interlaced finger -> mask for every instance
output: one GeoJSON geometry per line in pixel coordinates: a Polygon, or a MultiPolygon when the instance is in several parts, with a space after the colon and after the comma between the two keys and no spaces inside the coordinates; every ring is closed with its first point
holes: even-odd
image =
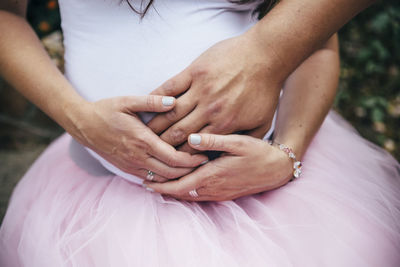
{"type": "Polygon", "coordinates": [[[137,176],[138,175],[145,180],[152,182],[157,182],[162,183],[168,181],[169,181],[169,179],[162,176],[161,176],[153,171],[145,169],[140,169],[139,168],[137,176]]]}
{"type": "Polygon", "coordinates": [[[177,96],[183,93],[190,88],[191,83],[192,81],[192,77],[188,68],[177,74],[177,75],[166,81],[160,86],[150,93],[154,95],[177,96]]]}
{"type": "Polygon", "coordinates": [[[160,137],[163,140],[174,147],[184,143],[189,135],[189,134],[194,133],[199,131],[206,125],[208,121],[206,117],[202,112],[202,110],[197,107],[196,109],[177,122],[165,131],[160,137]]]}
{"type": "Polygon", "coordinates": [[[153,132],[159,135],[181,119],[191,112],[196,108],[196,104],[195,100],[192,96],[192,94],[188,91],[176,100],[176,103],[174,109],[164,113],[156,115],[147,125],[153,132]]]}
{"type": "Polygon", "coordinates": [[[162,140],[156,135],[152,132],[149,136],[149,144],[151,144],[148,149],[149,149],[148,153],[153,157],[163,162],[167,165],[171,167],[180,167],[191,168],[199,166],[200,164],[208,159],[206,156],[198,154],[196,155],[192,155],[186,152],[178,151],[172,146],[162,140]]]}
{"type": "Polygon", "coordinates": [[[151,157],[147,159],[146,158],[145,164],[148,169],[168,179],[175,179],[183,176],[188,174],[193,171],[194,168],[189,168],[171,167],[162,162],[157,159],[151,157]]]}

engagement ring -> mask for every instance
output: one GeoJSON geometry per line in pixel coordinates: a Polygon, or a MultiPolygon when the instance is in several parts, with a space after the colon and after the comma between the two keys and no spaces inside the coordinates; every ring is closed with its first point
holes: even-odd
{"type": "Polygon", "coordinates": [[[155,173],[149,170],[148,170],[147,174],[146,179],[150,181],[153,181],[154,177],[154,175],[155,173]]]}

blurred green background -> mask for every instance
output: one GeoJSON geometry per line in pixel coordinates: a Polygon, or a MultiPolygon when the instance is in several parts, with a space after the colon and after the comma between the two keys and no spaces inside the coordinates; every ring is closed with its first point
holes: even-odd
{"type": "MultiPolygon", "coordinates": [[[[363,136],[387,150],[400,160],[400,24],[400,1],[379,1],[359,15],[344,27],[339,33],[341,45],[341,78],[339,90],[334,106],[363,136]]],[[[16,183],[32,162],[43,150],[49,142],[62,133],[62,129],[0,79],[0,221],[3,216],[10,194],[16,183]]],[[[47,50],[58,67],[62,70],[63,60],[62,35],[60,31],[60,20],[57,1],[53,0],[31,0],[27,17],[29,21],[43,42],[47,50]]]]}

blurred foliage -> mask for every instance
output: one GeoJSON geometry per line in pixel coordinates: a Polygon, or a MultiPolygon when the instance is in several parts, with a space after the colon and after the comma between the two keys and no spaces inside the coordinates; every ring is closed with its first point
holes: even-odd
{"type": "MultiPolygon", "coordinates": [[[[352,123],[363,136],[388,150],[400,159],[400,42],[400,0],[379,1],[356,17],[339,31],[342,65],[340,86],[334,107],[348,120],[352,123]]],[[[57,0],[31,0],[28,16],[29,21],[40,36],[44,36],[53,31],[60,28],[60,17],[58,11],[57,0]]]]}
{"type": "Polygon", "coordinates": [[[350,22],[339,32],[342,64],[341,73],[341,80],[338,95],[335,102],[335,108],[354,125],[363,136],[386,149],[395,155],[400,160],[400,70],[399,66],[400,60],[400,1],[380,1],[363,12],[350,22]]]}
{"type": "Polygon", "coordinates": [[[30,23],[39,36],[42,37],[52,32],[52,31],[60,29],[60,16],[59,12],[58,3],[56,0],[30,0],[28,8],[27,18],[30,23]]]}

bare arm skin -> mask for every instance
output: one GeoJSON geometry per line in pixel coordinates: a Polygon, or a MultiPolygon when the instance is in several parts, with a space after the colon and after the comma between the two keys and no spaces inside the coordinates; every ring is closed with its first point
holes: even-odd
{"type": "MultiPolygon", "coordinates": [[[[279,92],[285,80],[308,56],[319,48],[346,22],[373,2],[368,0],[281,0],[266,16],[247,32],[240,36],[223,41],[213,46],[195,60],[190,66],[155,90],[154,94],[180,96],[174,109],[168,113],[157,116],[148,125],[167,142],[175,146],[180,145],[186,141],[189,134],[194,132],[226,134],[250,129],[253,136],[260,137],[266,133],[270,126],[273,112],[277,106],[279,92]],[[223,99],[225,105],[220,104],[223,99]]],[[[187,144],[181,148],[189,152],[187,144]]]]}
{"type": "Polygon", "coordinates": [[[176,151],[173,147],[164,142],[139,120],[135,112],[146,111],[164,112],[173,108],[176,101],[172,101],[172,105],[166,106],[162,104],[162,96],[148,97],[134,97],[130,96],[107,99],[91,103],[82,98],[74,89],[52,62],[32,29],[23,17],[26,9],[26,1],[3,0],[1,4],[0,17],[0,74],[4,79],[58,123],[80,143],[91,148],[112,163],[124,171],[146,178],[147,170],[151,170],[158,174],[156,180],[163,181],[169,178],[179,177],[192,171],[193,167],[198,166],[206,157],[198,155],[194,157],[186,153],[176,151]]]}
{"type": "MultiPolygon", "coordinates": [[[[200,144],[195,144],[189,140],[191,147],[197,150],[215,150],[225,152],[222,156],[200,167],[193,172],[177,181],[173,181],[162,184],[154,183],[147,183],[148,187],[160,193],[170,195],[176,198],[194,201],[220,201],[232,199],[277,188],[287,183],[293,175],[293,163],[283,151],[257,138],[240,135],[230,135],[200,134],[201,138],[200,144]],[[191,197],[188,192],[196,188],[200,197],[195,198],[191,197]]],[[[312,138],[318,130],[333,102],[338,84],[339,70],[339,62],[337,38],[335,34],[323,47],[314,53],[299,66],[291,75],[285,83],[284,93],[279,104],[278,115],[275,134],[275,140],[293,148],[298,159],[302,157],[312,138]]]]}
{"type": "Polygon", "coordinates": [[[78,107],[86,104],[86,101],[78,95],[62,74],[54,65],[44,49],[38,38],[23,17],[26,9],[26,1],[2,1],[1,8],[8,7],[10,11],[15,11],[16,13],[9,12],[4,9],[0,11],[0,30],[1,34],[0,43],[0,75],[10,84],[28,99],[36,105],[63,127],[71,131],[73,135],[77,136],[77,130],[73,128],[73,123],[70,117],[77,116],[73,113],[79,112],[78,107]]]}
{"type": "Polygon", "coordinates": [[[339,79],[340,69],[338,38],[336,33],[324,46],[313,54],[298,67],[289,77],[285,83],[282,97],[279,103],[276,125],[274,136],[274,140],[287,145],[295,151],[298,158],[303,156],[309,144],[325,118],[331,107],[335,97],[339,79]]]}
{"type": "Polygon", "coordinates": [[[272,61],[272,70],[278,79],[283,82],[306,58],[328,41],[328,39],[353,17],[371,4],[375,2],[374,0],[321,0],[317,1],[309,0],[281,0],[268,14],[247,33],[251,39],[256,40],[260,47],[259,53],[264,51],[265,57],[272,61]],[[281,66],[281,68],[277,68],[273,66],[281,66]]]}
{"type": "Polygon", "coordinates": [[[27,9],[27,0],[16,0],[14,1],[4,1],[0,2],[0,10],[8,11],[22,17],[25,17],[27,9]]]}

